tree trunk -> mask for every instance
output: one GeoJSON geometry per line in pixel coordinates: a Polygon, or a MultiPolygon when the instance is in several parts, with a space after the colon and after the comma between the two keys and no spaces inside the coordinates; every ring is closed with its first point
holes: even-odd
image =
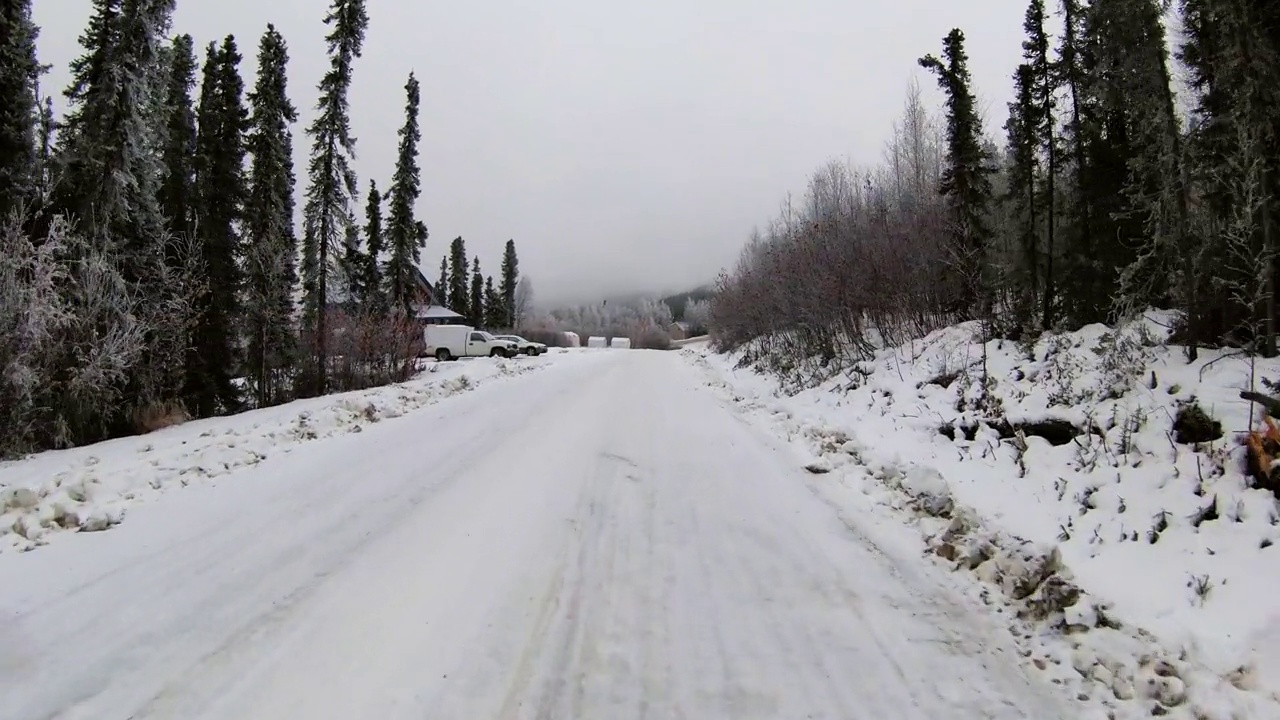
{"type": "Polygon", "coordinates": [[[1048,133],[1047,219],[1046,238],[1046,264],[1043,287],[1042,328],[1047,331],[1052,327],[1053,318],[1052,314],[1053,292],[1053,258],[1055,250],[1056,210],[1056,184],[1057,158],[1053,115],[1050,113],[1048,133]]]}
{"type": "Polygon", "coordinates": [[[1274,357],[1276,353],[1275,335],[1276,307],[1275,289],[1277,268],[1274,259],[1274,240],[1272,228],[1271,207],[1270,201],[1272,188],[1270,168],[1264,168],[1263,173],[1262,216],[1262,225],[1264,248],[1264,256],[1270,266],[1266,270],[1266,302],[1262,353],[1267,357],[1274,357]]]}

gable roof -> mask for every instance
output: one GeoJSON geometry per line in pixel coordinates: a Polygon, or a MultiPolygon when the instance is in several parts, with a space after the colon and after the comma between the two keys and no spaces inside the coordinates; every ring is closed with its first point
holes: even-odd
{"type": "Polygon", "coordinates": [[[418,308],[414,316],[419,319],[435,319],[439,318],[458,319],[464,317],[444,306],[432,304],[418,308]]]}
{"type": "Polygon", "coordinates": [[[436,297],[436,291],[433,286],[427,279],[421,268],[415,265],[413,268],[415,283],[418,287],[427,297],[428,304],[434,305],[440,304],[441,298],[436,297]]]}

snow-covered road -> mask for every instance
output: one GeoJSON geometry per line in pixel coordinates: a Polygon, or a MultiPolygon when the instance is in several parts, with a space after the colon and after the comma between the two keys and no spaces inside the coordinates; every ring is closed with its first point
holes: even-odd
{"type": "Polygon", "coordinates": [[[169,493],[132,511],[127,522],[106,533],[77,535],[32,553],[0,555],[0,719],[14,720],[490,719],[769,718],[924,719],[1074,717],[1040,681],[1029,680],[998,620],[959,601],[920,558],[877,548],[847,515],[844,519],[807,488],[811,480],[788,449],[740,419],[708,390],[699,371],[675,353],[599,352],[569,359],[527,376],[487,386],[360,432],[318,441],[207,484],[169,493]]]}

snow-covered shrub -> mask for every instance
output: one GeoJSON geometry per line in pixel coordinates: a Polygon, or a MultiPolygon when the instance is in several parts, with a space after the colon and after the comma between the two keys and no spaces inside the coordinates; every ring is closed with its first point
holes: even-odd
{"type": "Polygon", "coordinates": [[[1099,385],[1097,389],[1102,399],[1114,399],[1122,396],[1133,387],[1147,364],[1153,356],[1152,349],[1156,344],[1148,326],[1141,318],[1125,324],[1110,332],[1103,333],[1094,349],[1098,357],[1099,385]]]}
{"type": "Polygon", "coordinates": [[[130,409],[121,407],[127,384],[141,382],[138,373],[147,345],[145,319],[156,311],[144,309],[124,278],[117,262],[97,243],[89,242],[72,232],[69,223],[55,217],[45,238],[36,243],[24,230],[21,218],[13,215],[0,226],[0,427],[0,457],[51,447],[64,447],[107,437],[112,424],[130,409]]]}
{"type": "Polygon", "coordinates": [[[608,338],[625,337],[635,338],[636,334],[650,327],[667,328],[673,321],[671,309],[666,303],[654,300],[643,300],[637,302],[573,307],[555,310],[542,323],[553,325],[558,329],[574,331],[583,337],[600,336],[608,338]]]}
{"type": "Polygon", "coordinates": [[[667,350],[671,348],[671,339],[669,333],[658,327],[650,327],[637,332],[631,339],[632,347],[642,349],[667,350]]]}
{"type": "Polygon", "coordinates": [[[1220,439],[1223,435],[1223,430],[1220,422],[1214,419],[1195,401],[1180,404],[1173,426],[1176,441],[1185,444],[1193,444],[1209,442],[1220,439]]]}
{"type": "Polygon", "coordinates": [[[690,336],[698,336],[706,333],[710,324],[711,312],[711,302],[707,300],[691,300],[686,304],[683,315],[684,322],[688,324],[690,336]]]}

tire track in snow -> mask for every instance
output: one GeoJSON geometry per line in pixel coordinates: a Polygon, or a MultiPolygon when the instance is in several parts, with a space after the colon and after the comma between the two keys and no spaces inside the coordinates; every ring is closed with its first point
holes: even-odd
{"type": "MultiPolygon", "coordinates": [[[[811,491],[795,460],[736,420],[673,353],[606,353],[581,373],[559,375],[551,368],[512,401],[483,389],[456,401],[475,405],[466,419],[424,414],[400,426],[323,443],[311,465],[296,457],[281,466],[340,472],[375,498],[357,507],[360,489],[348,489],[335,507],[276,493],[250,518],[240,518],[233,485],[165,498],[164,505],[215,499],[209,539],[140,514],[96,547],[129,542],[136,532],[192,539],[197,545],[96,586],[118,607],[142,606],[159,615],[150,630],[124,625],[90,626],[86,646],[99,664],[121,658],[120,643],[143,636],[153,644],[135,665],[50,679],[20,707],[15,720],[44,719],[87,680],[104,682],[107,689],[79,708],[83,719],[134,717],[150,700],[150,720],[275,720],[281,717],[376,717],[380,720],[513,720],[837,718],[841,720],[1003,720],[1064,717],[1056,698],[1018,679],[1017,667],[992,651],[967,608],[951,606],[922,570],[867,546],[811,491]],[[235,537],[251,562],[215,561],[205,579],[179,571],[184,559],[215,558],[235,537]],[[328,513],[254,538],[251,530],[300,506],[328,513]],[[492,441],[473,461],[443,459],[477,437],[492,441]],[[389,478],[375,473],[386,462],[400,463],[407,474],[389,478]],[[213,613],[199,629],[183,628],[197,609],[213,613]],[[270,606],[298,591],[292,609],[272,616],[270,606]],[[522,472],[552,458],[548,472],[522,472]],[[414,477],[434,467],[437,477],[414,477]]],[[[82,598],[39,617],[51,631],[74,610],[91,610],[82,598]]],[[[73,652],[45,648],[48,667],[75,666],[73,652]]],[[[73,542],[40,553],[51,560],[79,551],[73,542]]],[[[311,487],[314,476],[288,479],[295,488],[311,487]]]]}

